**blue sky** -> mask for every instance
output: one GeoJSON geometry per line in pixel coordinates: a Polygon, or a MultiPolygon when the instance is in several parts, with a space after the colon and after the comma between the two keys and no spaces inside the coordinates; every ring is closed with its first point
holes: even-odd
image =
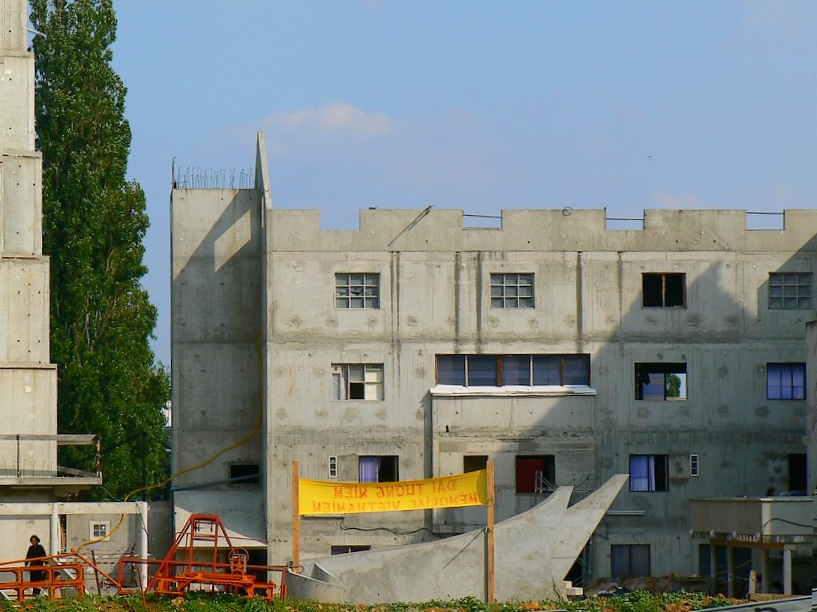
{"type": "MultiPolygon", "coordinates": [[[[817,3],[809,1],[691,0],[668,2],[589,0],[580,1],[301,0],[115,0],[119,24],[113,64],[128,88],[127,113],[134,134],[128,174],[144,187],[152,225],[146,239],[148,274],[143,281],[160,313],[153,350],[162,362],[170,364],[169,192],[173,157],[179,169],[245,171],[253,167],[255,132],[266,132],[274,207],[320,209],[324,228],[355,228],[360,208],[456,208],[471,214],[494,215],[513,208],[606,208],[610,217],[640,217],[645,208],[736,208],[764,212],[813,207],[817,197],[817,3]]],[[[773,223],[776,217],[752,217],[773,223]]]]}

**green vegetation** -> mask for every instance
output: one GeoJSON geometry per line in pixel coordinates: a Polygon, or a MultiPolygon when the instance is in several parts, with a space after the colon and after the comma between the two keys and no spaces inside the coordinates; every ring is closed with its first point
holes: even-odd
{"type": "MultiPolygon", "coordinates": [[[[31,23],[42,35],[35,36],[33,45],[36,56],[36,115],[38,147],[43,153],[44,252],[51,257],[51,355],[59,367],[58,416],[59,433],[94,433],[102,436],[104,484],[107,491],[118,499],[137,489],[164,481],[167,469],[162,410],[169,397],[169,377],[162,367],[156,367],[149,341],[158,316],[139,280],[145,274],[143,238],[149,224],[142,187],[125,178],[132,134],[124,116],[126,87],[110,65],[117,24],[111,0],[31,0],[31,23]]],[[[60,448],[60,464],[87,470],[93,468],[93,452],[85,448],[60,448]]],[[[104,491],[91,492],[90,498],[102,498],[104,491]]]]}
{"type": "MultiPolygon", "coordinates": [[[[27,603],[26,608],[45,612],[57,610],[69,610],[73,612],[355,612],[528,612],[558,608],[576,612],[686,612],[741,603],[736,600],[697,593],[680,592],[657,594],[640,591],[636,591],[608,597],[594,597],[573,601],[511,602],[488,605],[475,598],[465,598],[453,601],[439,602],[382,604],[369,606],[360,604],[322,604],[308,601],[286,600],[269,603],[262,600],[200,593],[173,599],[158,599],[151,597],[144,601],[138,596],[105,598],[89,597],[83,600],[62,600],[52,601],[42,598],[27,603]]],[[[13,607],[11,602],[4,602],[7,608],[13,607]]]]}

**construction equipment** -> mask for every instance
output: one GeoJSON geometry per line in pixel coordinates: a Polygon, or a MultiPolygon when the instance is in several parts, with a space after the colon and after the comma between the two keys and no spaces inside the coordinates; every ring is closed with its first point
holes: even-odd
{"type": "Polygon", "coordinates": [[[35,595],[35,589],[53,599],[69,597],[82,597],[86,594],[85,574],[93,572],[99,581],[99,575],[120,594],[131,594],[137,592],[177,596],[193,591],[204,591],[234,594],[251,598],[258,597],[269,601],[286,596],[285,578],[286,566],[249,565],[249,553],[233,545],[219,516],[207,514],[191,514],[163,560],[145,559],[129,555],[121,557],[118,562],[118,580],[103,571],[94,561],[73,550],[65,554],[44,557],[34,561],[43,561],[44,565],[35,566],[37,571],[45,572],[45,579],[31,581],[27,559],[0,562],[0,596],[12,600],[22,601],[35,595]],[[124,586],[124,576],[135,576],[136,585],[124,586]],[[149,577],[146,585],[139,579],[145,566],[149,577]]]}
{"type": "MultiPolygon", "coordinates": [[[[157,566],[146,587],[138,584],[138,590],[164,595],[182,595],[191,591],[221,592],[270,600],[286,597],[285,578],[286,566],[248,565],[248,552],[233,545],[219,516],[208,514],[191,514],[163,560],[148,560],[127,556],[119,559],[119,576],[125,576],[128,564],[135,568],[140,565],[157,566]]],[[[129,593],[134,591],[119,585],[118,592],[129,593]]]]}

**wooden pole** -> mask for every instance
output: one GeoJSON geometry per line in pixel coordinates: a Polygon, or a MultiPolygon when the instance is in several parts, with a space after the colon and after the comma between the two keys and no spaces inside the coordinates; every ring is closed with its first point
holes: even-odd
{"type": "Polygon", "coordinates": [[[294,573],[300,573],[300,520],[299,495],[299,466],[298,461],[293,461],[292,464],[292,564],[294,573]]]}
{"type": "Polygon", "coordinates": [[[491,604],[496,602],[495,593],[495,576],[494,559],[495,553],[494,549],[495,521],[495,491],[494,466],[492,461],[488,461],[486,466],[487,486],[487,535],[486,558],[487,580],[487,603],[491,604]]]}

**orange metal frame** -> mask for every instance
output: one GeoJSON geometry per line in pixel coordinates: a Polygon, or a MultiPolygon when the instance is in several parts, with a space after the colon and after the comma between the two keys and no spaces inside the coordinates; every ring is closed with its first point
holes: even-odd
{"type": "Polygon", "coordinates": [[[68,595],[62,591],[68,587],[72,597],[84,597],[86,592],[85,579],[86,568],[92,567],[98,578],[100,574],[122,594],[135,592],[133,588],[126,588],[122,583],[129,565],[135,578],[139,577],[138,567],[147,565],[149,574],[155,568],[147,585],[137,584],[138,590],[163,595],[182,595],[190,591],[210,591],[262,598],[269,601],[286,597],[285,566],[248,565],[249,556],[246,550],[234,547],[219,516],[207,514],[192,514],[179,534],[164,559],[155,560],[126,556],[118,560],[118,581],[101,569],[96,563],[73,550],[68,554],[48,556],[37,560],[46,564],[27,567],[25,559],[0,562],[0,590],[13,592],[18,601],[25,601],[27,590],[37,588],[45,592],[52,600],[68,595]],[[45,580],[26,580],[27,572],[40,571],[45,573],[45,580]]]}
{"type": "Polygon", "coordinates": [[[25,592],[30,589],[40,589],[46,592],[51,599],[61,598],[64,594],[63,589],[70,588],[71,596],[83,598],[86,592],[84,576],[85,564],[78,562],[65,562],[62,556],[50,556],[36,559],[45,565],[27,566],[25,559],[4,562],[0,563],[0,590],[13,592],[19,602],[26,599],[25,592]],[[26,579],[26,573],[33,571],[45,573],[45,580],[36,580],[26,579]],[[75,578],[69,577],[73,571],[75,578]],[[9,574],[12,580],[5,579],[9,574]]]}
{"type": "MultiPolygon", "coordinates": [[[[135,568],[140,565],[157,566],[148,585],[138,585],[140,589],[162,595],[181,595],[190,591],[224,592],[249,597],[260,597],[267,600],[286,597],[285,578],[286,566],[264,566],[247,564],[249,556],[247,551],[233,545],[219,516],[208,514],[191,514],[163,560],[147,560],[134,557],[122,557],[119,561],[119,577],[124,576],[128,564],[135,568]],[[226,562],[218,560],[226,557],[226,562]]],[[[119,585],[119,593],[133,592],[119,585]]]]}

